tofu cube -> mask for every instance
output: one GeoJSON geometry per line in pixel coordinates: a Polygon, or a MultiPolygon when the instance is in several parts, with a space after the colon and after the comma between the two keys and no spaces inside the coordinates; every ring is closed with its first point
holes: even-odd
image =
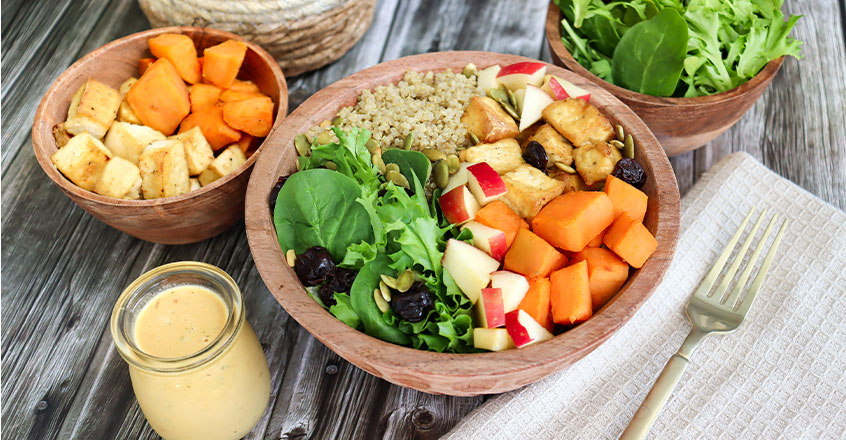
{"type": "Polygon", "coordinates": [[[123,82],[120,86],[118,90],[121,97],[122,98],[124,98],[133,85],[138,81],[138,78],[132,77],[123,82]]]}
{"type": "Polygon", "coordinates": [[[512,138],[508,138],[492,143],[484,143],[462,150],[459,154],[460,161],[475,163],[482,162],[486,162],[499,174],[503,174],[513,170],[525,163],[522,155],[522,151],[517,141],[512,138]]]}
{"type": "Polygon", "coordinates": [[[198,179],[193,177],[189,179],[190,185],[190,187],[189,191],[193,191],[201,188],[201,185],[198,179]]]}
{"type": "Polygon", "coordinates": [[[121,103],[118,110],[117,117],[117,121],[130,123],[132,124],[143,125],[143,123],[138,117],[133,110],[125,98],[121,103]]]}
{"type": "Polygon", "coordinates": [[[210,169],[207,169],[201,173],[197,178],[197,179],[201,186],[205,186],[212,183],[218,179],[223,176],[218,174],[214,171],[210,169]]]}
{"type": "Polygon", "coordinates": [[[552,126],[576,147],[610,141],[614,136],[614,131],[610,122],[597,108],[583,100],[571,98],[554,102],[543,109],[542,114],[544,120],[552,126]]]}
{"type": "Polygon", "coordinates": [[[214,153],[210,145],[205,138],[199,126],[196,126],[191,129],[186,131],[169,137],[168,139],[176,139],[181,141],[185,150],[188,168],[190,176],[195,176],[201,174],[211,163],[214,159],[214,153]]]}
{"type": "Polygon", "coordinates": [[[503,175],[502,178],[509,190],[501,199],[506,205],[522,217],[529,220],[536,216],[549,201],[563,193],[565,188],[565,183],[549,177],[543,172],[528,164],[523,164],[518,168],[503,175]]]}
{"type": "Polygon", "coordinates": [[[73,97],[68,112],[68,117],[65,124],[68,134],[77,135],[87,131],[95,138],[102,139],[111,125],[115,118],[122,99],[118,91],[94,79],[88,79],[80,88],[73,97]]]}
{"type": "Polygon", "coordinates": [[[607,176],[612,173],[615,165],[622,157],[621,152],[616,148],[604,142],[602,142],[589,146],[583,146],[575,149],[574,154],[575,168],[586,184],[590,187],[599,182],[604,182],[607,176]]]}
{"type": "Polygon", "coordinates": [[[145,199],[151,199],[175,196],[188,192],[190,188],[189,174],[182,142],[177,140],[160,140],[150,144],[140,153],[138,165],[142,179],[142,193],[145,199]]]}
{"type": "Polygon", "coordinates": [[[62,148],[67,144],[71,137],[67,131],[64,122],[57,124],[53,127],[52,132],[58,148],[62,148]]]}
{"type": "Polygon", "coordinates": [[[502,139],[516,137],[519,133],[518,126],[512,117],[505,112],[499,104],[491,98],[484,96],[474,96],[460,119],[461,123],[482,142],[491,143],[502,139]]]}
{"type": "Polygon", "coordinates": [[[134,164],[138,164],[139,160],[139,156],[146,146],[155,141],[165,140],[165,136],[161,133],[147,126],[139,125],[119,121],[113,123],[106,136],[104,142],[105,146],[116,156],[124,158],[134,164]]]}
{"type": "Polygon", "coordinates": [[[582,179],[578,174],[571,174],[561,170],[556,167],[553,167],[548,170],[549,177],[561,181],[565,184],[564,193],[575,191],[588,191],[589,189],[582,179]]]}
{"type": "Polygon", "coordinates": [[[84,132],[71,138],[66,145],[57,151],[51,156],[51,160],[58,170],[70,180],[78,186],[89,191],[93,190],[109,160],[113,157],[110,151],[97,139],[87,132],[84,132]]]}
{"type": "Polygon", "coordinates": [[[550,167],[554,166],[554,163],[560,163],[570,166],[573,162],[573,146],[554,128],[548,124],[543,124],[528,141],[535,141],[541,144],[546,152],[550,161],[550,167]]]}
{"type": "Polygon", "coordinates": [[[96,193],[104,196],[125,199],[129,199],[136,200],[141,198],[141,191],[142,180],[139,168],[134,164],[120,157],[113,157],[106,165],[101,176],[94,189],[96,193]]]}
{"type": "Polygon", "coordinates": [[[228,147],[209,165],[208,169],[199,175],[198,179],[203,186],[205,186],[214,181],[234,171],[246,162],[246,156],[237,144],[233,144],[228,147]]]}

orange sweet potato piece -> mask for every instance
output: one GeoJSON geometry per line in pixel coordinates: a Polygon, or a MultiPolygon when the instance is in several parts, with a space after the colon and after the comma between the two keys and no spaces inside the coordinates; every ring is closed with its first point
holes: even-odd
{"type": "Polygon", "coordinates": [[[544,326],[548,331],[552,332],[554,325],[550,311],[550,282],[549,278],[531,278],[529,281],[529,289],[520,303],[518,308],[523,310],[535,319],[535,321],[544,326]]]}
{"type": "Polygon", "coordinates": [[[140,59],[139,60],[139,75],[143,75],[146,71],[149,66],[157,60],[154,58],[142,58],[140,59]]]}
{"type": "Polygon", "coordinates": [[[201,76],[201,70],[199,62],[197,60],[197,51],[192,39],[186,35],[180,34],[172,34],[168,33],[158,35],[148,40],[151,53],[158,58],[164,58],[170,61],[173,65],[181,78],[186,82],[193,84],[200,82],[201,76]]]}
{"type": "Polygon", "coordinates": [[[228,89],[223,91],[220,95],[220,100],[224,102],[232,102],[255,98],[260,97],[265,97],[265,95],[256,92],[228,89]]]}
{"type": "Polygon", "coordinates": [[[180,127],[179,133],[189,130],[195,126],[199,126],[201,131],[213,150],[217,151],[226,147],[240,140],[241,136],[241,132],[227,125],[223,118],[223,105],[217,104],[213,106],[191,114],[185,118],[180,127]]]}
{"type": "Polygon", "coordinates": [[[503,231],[506,235],[507,247],[510,248],[517,234],[520,229],[529,229],[528,223],[524,220],[503,202],[498,200],[486,205],[476,213],[474,220],[486,226],[503,231]]]}
{"type": "Polygon", "coordinates": [[[221,89],[213,85],[199,83],[192,85],[189,95],[191,106],[191,112],[196,112],[215,105],[218,101],[221,94],[221,89]]]}
{"type": "Polygon", "coordinates": [[[604,236],[603,243],[612,251],[634,268],[641,268],[657,247],[657,241],[641,222],[633,219],[624,213],[617,218],[604,236]]]}
{"type": "Polygon", "coordinates": [[[616,255],[607,249],[596,247],[588,247],[573,256],[572,262],[586,261],[588,266],[588,275],[592,306],[594,311],[602,307],[625,283],[628,278],[629,266],[616,255]]]}
{"type": "Polygon", "coordinates": [[[550,293],[550,299],[553,321],[558,324],[571,325],[583,322],[592,316],[592,306],[589,285],[588,266],[586,261],[581,261],[575,264],[553,272],[550,277],[551,288],[550,293]]]}
{"type": "Polygon", "coordinates": [[[506,254],[504,261],[504,268],[530,278],[535,277],[545,277],[552,271],[564,266],[567,262],[567,258],[537,235],[527,229],[520,228],[512,245],[506,254]]]}
{"type": "Polygon", "coordinates": [[[638,189],[624,181],[612,175],[607,175],[604,191],[612,201],[615,219],[621,214],[626,213],[633,219],[642,222],[644,218],[647,208],[647,195],[638,189]]]}
{"type": "Polygon", "coordinates": [[[599,247],[602,245],[602,241],[604,236],[607,231],[607,228],[601,232],[589,242],[588,243],[586,247],[599,247]]]}
{"type": "Polygon", "coordinates": [[[173,65],[167,59],[161,58],[152,63],[146,71],[130,89],[126,98],[133,111],[144,124],[166,135],[171,135],[190,111],[189,93],[185,84],[178,74],[173,65]]]}
{"type": "Polygon", "coordinates": [[[261,90],[259,88],[254,82],[247,80],[243,80],[235,79],[232,84],[228,89],[229,90],[243,92],[250,92],[258,94],[261,94],[261,90]]]}
{"type": "Polygon", "coordinates": [[[204,61],[204,57],[198,57],[197,60],[201,70],[201,72],[202,74],[202,70],[204,61]]]}
{"type": "Polygon", "coordinates": [[[609,197],[604,192],[582,191],[574,191],[558,196],[546,205],[532,220],[532,230],[538,235],[554,246],[569,251],[577,252],[582,250],[589,242],[613,222],[613,206],[609,197]]]}
{"type": "Polygon", "coordinates": [[[264,137],[269,133],[273,123],[273,111],[274,105],[272,101],[269,97],[258,97],[245,100],[225,103],[223,107],[223,117],[227,124],[236,129],[258,137],[264,137]]]}
{"type": "Polygon", "coordinates": [[[209,82],[222,88],[227,89],[232,85],[237,76],[246,54],[247,46],[244,42],[235,40],[228,40],[215,46],[204,49],[204,58],[202,72],[202,77],[209,82]]]}

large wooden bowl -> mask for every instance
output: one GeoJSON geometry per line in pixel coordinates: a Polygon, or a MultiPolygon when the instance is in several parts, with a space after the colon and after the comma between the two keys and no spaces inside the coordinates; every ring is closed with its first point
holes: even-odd
{"type": "Polygon", "coordinates": [[[495,64],[503,65],[523,61],[534,61],[524,57],[486,52],[440,52],[407,57],[383,63],[343,79],[318,92],[297,108],[269,138],[248,186],[246,206],[246,226],[249,243],[255,263],[268,288],[288,313],[325,345],[358,367],[396,384],[431,393],[461,395],[505,392],[536,381],[579,360],[594,349],[625,323],[648,297],[664,276],[674,252],[679,230],[679,193],[673,171],[663,150],[645,124],[627,107],[609,93],[570,72],[553,65],[548,70],[592,91],[591,102],[634,137],[637,143],[636,158],[650,176],[643,190],[650,196],[645,225],[657,238],[658,248],[642,269],[635,271],[621,291],[597,314],[585,323],[549,341],[524,348],[493,353],[471,354],[444,354],[417,350],[385,342],[352,329],[339,321],[308,297],[293,271],[288,265],[278,243],[269,206],[269,193],[279,177],[296,172],[294,137],[324,120],[332,119],[340,108],[354,104],[361,91],[380,85],[397,82],[407,69],[422,71],[451,69],[457,73],[469,61],[482,68],[495,64]]]}
{"type": "MultiPolygon", "coordinates": [[[[36,112],[32,130],[32,140],[36,158],[48,176],[78,205],[103,222],[132,236],[149,241],[167,244],[179,244],[197,242],[219,234],[243,217],[245,192],[252,167],[264,145],[237,170],[198,190],[175,197],[150,200],[126,200],[107,197],[82,189],[63,176],[51,162],[50,157],[58,148],[52,134],[53,126],[65,120],[72,95],[90,77],[116,88],[128,78],[138,76],[138,59],[151,56],[147,41],[154,36],[164,33],[180,33],[190,36],[199,50],[229,39],[243,40],[235,34],[207,28],[191,27],[168,27],[136,33],[109,43],[90,53],[73,64],[55,80],[44,96],[36,112]]],[[[287,114],[288,93],[285,79],[281,70],[271,56],[257,45],[247,42],[248,47],[241,76],[256,83],[264,94],[268,95],[275,104],[274,130],[287,114]]]]}
{"type": "Polygon", "coordinates": [[[641,117],[657,138],[669,156],[680,154],[703,146],[734,125],[762,94],[777,73],[783,61],[783,57],[771,61],[755,76],[747,82],[734,89],[713,95],[689,98],[677,98],[657,97],[634,92],[612,84],[596,76],[577,62],[565,47],[561,39],[561,12],[554,2],[550,2],[546,24],[546,35],[552,59],[555,64],[563,66],[587,79],[612,93],[641,117]]]}

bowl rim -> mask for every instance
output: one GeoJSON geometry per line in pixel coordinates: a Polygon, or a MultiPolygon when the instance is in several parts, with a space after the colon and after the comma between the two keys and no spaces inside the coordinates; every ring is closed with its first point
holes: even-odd
{"type": "Polygon", "coordinates": [[[468,61],[478,66],[536,60],[520,56],[477,51],[452,51],[413,55],[385,62],[346,77],[317,92],[297,108],[268,140],[268,147],[257,162],[248,185],[245,207],[246,233],[255,265],[268,288],[287,313],[315,337],[340,356],[370,373],[399,385],[429,392],[464,395],[507,391],[535,381],[579,359],[597,347],[627,322],[652,293],[669,268],[678,238],[680,209],[679,192],[674,173],[665,152],[646,125],[632,110],[609,92],[560,67],[544,62],[551,69],[588,89],[613,106],[615,120],[625,118],[637,131],[640,144],[649,146],[643,149],[655,174],[665,176],[663,181],[656,180],[656,203],[663,207],[656,214],[656,237],[659,241],[659,249],[640,271],[631,277],[623,289],[631,291],[628,295],[618,295],[590,320],[549,341],[515,350],[467,354],[440,353],[416,349],[387,342],[348,327],[306,295],[286,295],[284,291],[305,292],[286,262],[277,239],[267,199],[271,187],[278,177],[277,170],[286,155],[294,154],[290,141],[297,132],[308,130],[306,124],[311,122],[304,112],[313,108],[331,108],[336,112],[346,104],[342,100],[358,94],[363,90],[390,83],[408,69],[422,72],[445,70],[437,63],[445,63],[444,58],[457,57],[463,61],[454,67],[457,72],[468,61]],[[453,382],[463,379],[499,381],[499,385],[482,391],[447,389],[442,380],[453,382]],[[467,369],[469,360],[484,362],[505,361],[509,365],[492,372],[467,369]],[[540,374],[530,380],[518,377],[519,373],[530,368],[539,368],[540,374]],[[566,343],[586,334],[588,341],[571,348],[566,343]],[[422,377],[440,384],[427,388],[416,382],[422,377]]]}
{"type": "Polygon", "coordinates": [[[784,60],[783,56],[769,62],[754,76],[744,83],[732,89],[711,95],[692,97],[659,97],[636,92],[611,83],[597,76],[578,62],[566,48],[561,40],[560,27],[560,22],[563,18],[559,7],[551,0],[549,4],[545,28],[545,34],[553,60],[559,61],[568,69],[586,78],[596,84],[611,91],[614,95],[621,98],[627,102],[631,101],[650,105],[671,107],[678,106],[694,106],[706,104],[719,104],[737,98],[756,88],[761,84],[769,81],[778,71],[784,60]]]}
{"type": "Polygon", "coordinates": [[[171,26],[145,30],[119,38],[97,48],[75,61],[56,78],[44,94],[35,113],[31,131],[32,142],[36,158],[44,171],[62,190],[81,198],[101,205],[143,207],[159,207],[176,204],[211,192],[236,178],[252,167],[270,135],[280,126],[288,112],[288,91],[286,79],[280,67],[269,53],[259,46],[233,33],[208,27],[186,26],[171,26]],[[275,120],[270,132],[247,161],[236,170],[199,189],[175,196],[155,199],[144,199],[136,200],[115,198],[101,195],[81,188],[68,179],[53,165],[48,152],[50,141],[55,145],[55,140],[52,134],[53,127],[46,127],[41,122],[49,104],[56,95],[59,88],[63,86],[64,81],[83,66],[106,51],[112,50],[136,40],[143,39],[166,33],[177,33],[184,34],[187,32],[212,35],[244,42],[270,69],[279,89],[278,107],[275,116],[275,120]]]}

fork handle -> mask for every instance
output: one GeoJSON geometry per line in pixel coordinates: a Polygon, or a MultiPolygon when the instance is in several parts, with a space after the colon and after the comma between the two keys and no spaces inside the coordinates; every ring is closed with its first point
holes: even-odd
{"type": "Polygon", "coordinates": [[[638,440],[646,438],[648,433],[660,412],[680,380],[689,362],[689,358],[701,340],[706,334],[694,327],[677,353],[672,356],[667,363],[650,391],[621,436],[619,440],[638,440]]]}

